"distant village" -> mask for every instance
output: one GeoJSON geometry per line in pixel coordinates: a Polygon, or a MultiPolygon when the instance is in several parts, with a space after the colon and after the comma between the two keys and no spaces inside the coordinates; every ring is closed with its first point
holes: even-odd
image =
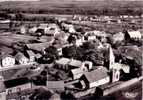
{"type": "Polygon", "coordinates": [[[118,89],[118,85],[123,84],[135,78],[140,78],[142,71],[142,53],[143,29],[140,27],[135,28],[134,24],[131,28],[122,30],[117,32],[109,32],[102,30],[94,28],[90,28],[88,23],[97,24],[99,23],[104,24],[108,27],[108,25],[127,23],[131,24],[140,23],[139,19],[143,17],[143,16],[131,16],[125,15],[116,17],[112,16],[98,16],[90,17],[78,15],[73,15],[71,19],[63,18],[55,18],[51,20],[40,22],[30,22],[26,20],[16,21],[11,20],[7,19],[0,19],[0,61],[0,100],[44,100],[42,99],[34,99],[39,98],[41,93],[41,98],[47,98],[40,92],[44,89],[51,91],[49,92],[44,92],[52,96],[50,100],[61,100],[62,95],[64,93],[63,100],[70,100],[64,97],[70,94],[70,96],[72,95],[71,99],[75,99],[92,94],[99,96],[103,96],[110,93],[109,92],[116,91],[116,86],[118,89]],[[41,90],[37,90],[40,88],[41,90]],[[112,90],[108,89],[111,88],[112,90]]]}

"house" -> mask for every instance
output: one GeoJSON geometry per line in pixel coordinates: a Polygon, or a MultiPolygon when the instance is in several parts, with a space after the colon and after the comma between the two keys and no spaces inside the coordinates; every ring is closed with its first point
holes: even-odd
{"type": "Polygon", "coordinates": [[[68,38],[70,35],[69,33],[66,33],[62,31],[62,33],[61,31],[59,35],[58,33],[55,37],[55,38],[60,40],[64,42],[67,42],[68,38]]]}
{"type": "Polygon", "coordinates": [[[123,70],[124,73],[130,73],[130,66],[125,64],[118,63],[114,63],[112,66],[112,69],[115,69],[121,71],[119,70],[123,70]]]}
{"type": "Polygon", "coordinates": [[[19,52],[15,55],[15,59],[18,64],[24,65],[28,64],[29,61],[27,57],[25,57],[23,53],[19,52]]]}
{"type": "Polygon", "coordinates": [[[77,68],[81,68],[83,70],[91,70],[93,66],[93,63],[89,61],[85,61],[83,62],[78,60],[65,58],[61,58],[61,59],[55,61],[57,62],[55,62],[58,68],[65,70],[69,70],[77,68]]]}
{"type": "Polygon", "coordinates": [[[56,44],[58,45],[53,45],[53,48],[54,46],[57,50],[59,56],[62,56],[63,53],[62,52],[63,45],[61,44],[56,44]]]}
{"type": "Polygon", "coordinates": [[[60,59],[55,61],[56,67],[60,69],[67,70],[68,68],[68,64],[70,61],[70,59],[66,58],[60,58],[60,59]]]}
{"type": "Polygon", "coordinates": [[[82,61],[73,59],[72,58],[68,64],[69,68],[71,69],[78,68],[82,67],[83,64],[82,61]]]}
{"type": "Polygon", "coordinates": [[[65,86],[64,81],[47,81],[46,85],[48,89],[53,90],[64,91],[65,90],[65,86]]]}
{"type": "Polygon", "coordinates": [[[1,55],[0,58],[1,66],[4,67],[13,66],[15,63],[15,58],[10,55],[1,55]]]}
{"type": "Polygon", "coordinates": [[[129,30],[125,32],[125,38],[127,41],[134,40],[132,41],[137,41],[141,39],[141,35],[140,31],[136,30],[138,31],[131,30],[133,31],[129,30]]]}
{"type": "Polygon", "coordinates": [[[95,37],[94,33],[90,32],[88,32],[84,34],[84,39],[88,41],[91,41],[96,40],[96,35],[95,37]]]}
{"type": "Polygon", "coordinates": [[[25,45],[25,49],[32,50],[36,52],[37,52],[41,53],[44,49],[49,47],[51,43],[49,42],[45,42],[43,43],[37,43],[27,44],[25,45]]]}
{"type": "Polygon", "coordinates": [[[31,91],[32,87],[32,85],[29,80],[30,79],[23,77],[25,78],[19,78],[5,81],[4,82],[6,89],[6,94],[9,95],[19,92],[28,91],[26,92],[31,91]]]}
{"type": "Polygon", "coordinates": [[[29,62],[34,62],[35,60],[35,53],[31,50],[26,50],[25,54],[29,60],[29,62]]]}
{"type": "Polygon", "coordinates": [[[60,33],[60,31],[56,28],[48,27],[50,28],[45,28],[44,32],[45,30],[45,35],[50,36],[54,36],[60,33]]]}
{"type": "Polygon", "coordinates": [[[33,35],[35,35],[36,31],[37,31],[37,27],[35,26],[31,28],[27,31],[33,35]]]}
{"type": "Polygon", "coordinates": [[[75,40],[76,38],[75,43],[76,46],[81,46],[83,44],[84,40],[84,36],[83,36],[80,34],[76,34],[75,38],[76,36],[75,40]]]}
{"type": "Polygon", "coordinates": [[[58,25],[54,24],[48,24],[48,25],[45,29],[44,27],[44,31],[45,35],[52,36],[54,36],[60,33],[60,27],[59,29],[58,25]]]}
{"type": "Polygon", "coordinates": [[[6,100],[6,91],[4,83],[4,80],[2,76],[0,76],[0,100],[6,100]]]}
{"type": "MultiPolygon", "coordinates": [[[[86,87],[87,89],[100,86],[101,85],[105,84],[110,82],[110,76],[108,75],[108,71],[105,67],[101,67],[97,69],[89,72],[84,73],[84,74],[80,79],[81,83],[85,82],[84,83],[85,86],[81,86],[83,87],[86,87]]],[[[81,85],[83,85],[82,83],[81,85]]]]}
{"type": "Polygon", "coordinates": [[[22,34],[26,34],[27,33],[27,29],[26,26],[22,25],[20,28],[20,33],[22,34]]]}
{"type": "Polygon", "coordinates": [[[62,27],[67,31],[70,33],[75,33],[76,31],[73,25],[72,24],[68,24],[62,23],[62,27]]]}
{"type": "Polygon", "coordinates": [[[88,71],[87,69],[85,70],[84,70],[81,68],[74,68],[76,69],[71,69],[71,71],[69,73],[69,77],[70,77],[74,80],[79,79],[84,73],[88,71]]]}

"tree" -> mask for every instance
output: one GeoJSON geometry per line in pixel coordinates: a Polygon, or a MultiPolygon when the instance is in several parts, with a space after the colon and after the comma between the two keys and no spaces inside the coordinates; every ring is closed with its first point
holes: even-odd
{"type": "Polygon", "coordinates": [[[70,35],[67,41],[70,43],[75,43],[76,41],[76,36],[74,35],[70,35]]]}
{"type": "Polygon", "coordinates": [[[96,48],[95,45],[96,47],[95,43],[91,42],[87,42],[83,43],[83,47],[82,45],[83,48],[88,50],[89,49],[95,49],[96,48]]]}
{"type": "Polygon", "coordinates": [[[37,88],[29,98],[31,100],[49,100],[51,98],[52,94],[51,92],[43,88],[39,88],[38,90],[37,88]]]}
{"type": "Polygon", "coordinates": [[[43,60],[48,61],[52,61],[50,62],[54,61],[54,60],[59,58],[59,56],[58,52],[56,48],[52,46],[49,47],[45,49],[46,54],[44,54],[43,59],[43,60]]]}
{"type": "Polygon", "coordinates": [[[16,15],[15,16],[17,21],[22,21],[24,17],[22,13],[16,13],[16,15]]]}
{"type": "Polygon", "coordinates": [[[104,59],[103,53],[95,49],[89,49],[91,50],[86,50],[86,51],[83,58],[85,60],[92,61],[94,65],[103,65],[104,59]]]}
{"type": "Polygon", "coordinates": [[[67,47],[63,48],[63,56],[69,58],[76,58],[76,53],[77,47],[75,46],[69,46],[71,47],[67,47]]]}
{"type": "Polygon", "coordinates": [[[66,91],[61,93],[61,99],[64,100],[76,100],[76,99],[72,93],[66,90],[66,91]]]}

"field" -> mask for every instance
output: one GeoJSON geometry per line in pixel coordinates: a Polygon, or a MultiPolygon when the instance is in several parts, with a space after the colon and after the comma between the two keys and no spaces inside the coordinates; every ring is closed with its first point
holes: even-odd
{"type": "Polygon", "coordinates": [[[14,13],[18,11],[22,11],[24,13],[44,13],[65,14],[83,14],[87,15],[92,14],[99,14],[97,15],[103,14],[112,15],[125,14],[138,15],[142,13],[142,0],[138,1],[116,1],[110,0],[106,1],[106,2],[102,0],[103,1],[94,0],[96,1],[87,1],[89,0],[84,1],[74,0],[40,0],[42,1],[32,2],[2,2],[0,3],[0,7],[1,11],[5,11],[9,13],[14,13]]]}

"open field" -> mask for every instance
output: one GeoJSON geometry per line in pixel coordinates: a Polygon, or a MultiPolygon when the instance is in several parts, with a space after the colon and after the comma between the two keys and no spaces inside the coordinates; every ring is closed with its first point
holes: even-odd
{"type": "Polygon", "coordinates": [[[142,0],[138,1],[118,1],[108,0],[107,2],[103,1],[81,1],[63,0],[56,1],[50,0],[40,0],[42,1],[32,2],[1,2],[0,4],[0,8],[3,12],[4,11],[11,13],[19,11],[21,11],[25,13],[49,13],[66,14],[100,14],[109,14],[107,15],[116,14],[114,15],[123,14],[128,14],[137,15],[142,13],[142,0]]]}

